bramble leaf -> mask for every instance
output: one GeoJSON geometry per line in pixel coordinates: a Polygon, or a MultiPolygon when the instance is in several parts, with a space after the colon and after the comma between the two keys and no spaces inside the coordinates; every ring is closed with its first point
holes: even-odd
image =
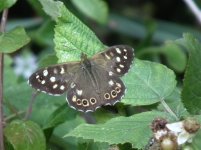
{"type": "Polygon", "coordinates": [[[184,44],[189,52],[189,58],[188,63],[185,74],[184,80],[184,84],[182,92],[182,98],[184,105],[190,113],[194,114],[199,113],[201,112],[201,91],[200,93],[201,85],[201,66],[200,68],[201,60],[201,45],[198,40],[194,38],[191,34],[184,34],[183,40],[184,44]]]}
{"type": "Polygon", "coordinates": [[[103,0],[81,0],[83,1],[77,0],[71,0],[71,1],[78,9],[80,11],[90,18],[91,18],[100,23],[106,23],[108,16],[108,8],[107,3],[103,0]]]}
{"type": "Polygon", "coordinates": [[[30,42],[30,39],[26,33],[24,29],[25,28],[19,27],[16,28],[8,32],[4,33],[0,33],[0,52],[5,53],[11,53],[17,50],[25,45],[30,42]]]}
{"type": "Polygon", "coordinates": [[[45,138],[43,132],[39,126],[35,123],[31,121],[14,121],[5,127],[4,132],[4,134],[6,138],[11,144],[15,150],[44,150],[46,149],[46,145],[45,138]]]}
{"type": "Polygon", "coordinates": [[[167,118],[168,120],[168,114],[165,113],[152,111],[153,112],[146,112],[135,115],[128,117],[118,117],[114,118],[107,122],[103,124],[98,124],[94,125],[88,124],[82,124],[77,127],[74,129],[69,133],[65,135],[65,137],[69,137],[70,136],[78,138],[82,137],[84,139],[93,139],[95,143],[96,142],[106,142],[110,144],[122,144],[127,142],[132,143],[133,147],[141,149],[146,145],[149,139],[152,135],[152,130],[151,132],[150,126],[154,118],[158,117],[167,118]]]}
{"type": "Polygon", "coordinates": [[[46,13],[52,17],[56,21],[55,34],[54,43],[55,41],[55,48],[56,54],[59,60],[57,61],[62,62],[63,62],[75,60],[80,60],[80,56],[81,52],[82,52],[86,53],[89,57],[93,55],[99,51],[103,50],[105,47],[92,31],[85,25],[66,8],[62,2],[55,1],[51,0],[40,0],[41,3],[46,13]]]}
{"type": "Polygon", "coordinates": [[[0,3],[0,12],[5,9],[10,7],[15,4],[17,0],[1,0],[0,3]]]}
{"type": "Polygon", "coordinates": [[[128,90],[124,99],[122,102],[125,104],[129,104],[134,106],[141,105],[147,105],[152,104],[158,102],[162,99],[166,99],[173,91],[175,88],[176,84],[175,75],[172,70],[169,69],[165,66],[164,65],[152,62],[139,60],[140,59],[135,59],[133,67],[131,69],[127,75],[123,77],[124,82],[128,90]]]}

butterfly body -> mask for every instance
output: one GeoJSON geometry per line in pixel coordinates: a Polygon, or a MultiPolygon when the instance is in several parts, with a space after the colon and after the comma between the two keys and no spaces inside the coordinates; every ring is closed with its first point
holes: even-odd
{"type": "Polygon", "coordinates": [[[125,91],[125,86],[120,77],[127,73],[133,60],[134,52],[132,48],[128,46],[121,45],[117,46],[110,47],[105,51],[97,54],[91,58],[89,58],[84,54],[81,55],[81,61],[73,62],[66,63],[48,67],[39,70],[30,76],[29,83],[33,88],[51,95],[60,95],[64,93],[68,93],[66,99],[69,105],[73,108],[79,111],[85,112],[94,111],[103,105],[113,105],[121,100],[124,95],[125,91]]]}

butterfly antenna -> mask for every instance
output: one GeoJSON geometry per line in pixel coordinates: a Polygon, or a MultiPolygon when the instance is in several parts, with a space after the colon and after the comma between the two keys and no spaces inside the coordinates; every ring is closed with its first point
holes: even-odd
{"type": "Polygon", "coordinates": [[[28,109],[27,110],[25,115],[24,120],[28,120],[28,119],[30,116],[32,112],[33,105],[36,97],[40,92],[38,91],[34,91],[36,92],[33,92],[30,100],[28,109]]]}

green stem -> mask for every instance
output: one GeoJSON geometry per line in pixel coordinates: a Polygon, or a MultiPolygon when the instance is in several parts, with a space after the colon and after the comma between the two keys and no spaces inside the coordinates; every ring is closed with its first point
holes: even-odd
{"type": "Polygon", "coordinates": [[[161,103],[167,112],[173,116],[176,120],[180,120],[179,119],[177,116],[171,109],[164,100],[165,99],[161,99],[161,103]]]}
{"type": "Polygon", "coordinates": [[[25,115],[24,120],[28,120],[32,112],[33,105],[36,97],[39,93],[37,90],[36,92],[32,94],[32,95],[28,109],[25,115]]]}

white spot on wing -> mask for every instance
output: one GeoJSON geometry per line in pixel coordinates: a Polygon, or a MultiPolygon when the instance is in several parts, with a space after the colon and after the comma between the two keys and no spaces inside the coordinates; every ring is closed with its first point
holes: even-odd
{"type": "Polygon", "coordinates": [[[77,97],[76,96],[75,94],[72,98],[72,101],[75,102],[76,102],[77,97]]]}
{"type": "Polygon", "coordinates": [[[58,87],[58,84],[54,84],[53,86],[53,90],[54,89],[58,87]]]}
{"type": "Polygon", "coordinates": [[[42,79],[41,84],[45,84],[45,80],[43,80],[42,79]]]}
{"type": "Polygon", "coordinates": [[[124,65],[120,64],[119,66],[122,68],[124,68],[124,65]]]}
{"type": "Polygon", "coordinates": [[[119,54],[121,54],[121,50],[118,48],[116,48],[116,52],[119,54]]]}
{"type": "Polygon", "coordinates": [[[76,91],[78,95],[82,95],[82,92],[84,91],[80,90],[77,89],[76,91]]]}
{"type": "Polygon", "coordinates": [[[116,83],[117,86],[120,87],[121,87],[121,84],[120,83],[116,83]]]}
{"type": "Polygon", "coordinates": [[[64,85],[61,85],[60,88],[62,90],[66,89],[65,88],[64,85]]]}
{"type": "Polygon", "coordinates": [[[37,80],[39,77],[39,75],[37,75],[36,78],[37,80]]]}
{"type": "Polygon", "coordinates": [[[56,73],[57,75],[58,71],[55,67],[53,71],[55,75],[56,73]]]}
{"type": "Polygon", "coordinates": [[[105,57],[110,60],[111,58],[106,54],[105,53],[105,57]]]}
{"type": "Polygon", "coordinates": [[[116,57],[117,62],[120,62],[121,61],[120,57],[116,57]]]}
{"type": "Polygon", "coordinates": [[[114,85],[114,83],[111,79],[108,83],[110,84],[108,85],[112,85],[110,86],[114,85]]]}
{"type": "Polygon", "coordinates": [[[63,67],[61,67],[61,69],[60,74],[64,74],[65,72],[63,67]]]}
{"type": "Polygon", "coordinates": [[[43,73],[44,76],[47,76],[48,75],[48,71],[46,70],[44,70],[43,73]]]}
{"type": "Polygon", "coordinates": [[[76,86],[74,82],[72,82],[70,86],[72,88],[74,88],[76,86]]]}
{"type": "Polygon", "coordinates": [[[123,56],[125,60],[126,58],[127,60],[127,56],[123,56]]]}
{"type": "Polygon", "coordinates": [[[116,69],[118,73],[122,72],[120,71],[122,70],[118,68],[116,69]]]}
{"type": "Polygon", "coordinates": [[[113,74],[113,72],[111,70],[109,73],[109,76],[112,76],[113,74]]]}
{"type": "Polygon", "coordinates": [[[56,78],[55,77],[51,77],[50,80],[51,82],[55,82],[56,80],[56,78]]]}

